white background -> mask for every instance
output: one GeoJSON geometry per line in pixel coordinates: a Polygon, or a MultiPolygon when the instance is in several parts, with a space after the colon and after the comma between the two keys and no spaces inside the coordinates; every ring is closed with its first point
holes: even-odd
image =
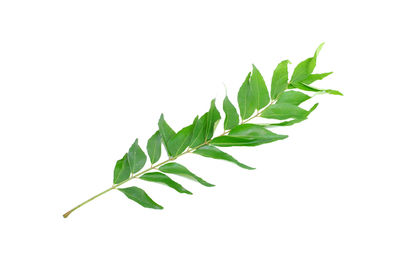
{"type": "Polygon", "coordinates": [[[341,266],[400,266],[400,214],[399,135],[399,69],[398,9],[393,1],[62,1],[4,1],[0,1],[0,247],[0,266],[341,266]],[[178,161],[217,187],[207,188],[182,178],[174,178],[193,192],[193,196],[179,194],[163,186],[135,181],[156,201],[165,207],[163,211],[144,209],[115,190],[80,209],[64,220],[61,215],[77,204],[111,185],[114,165],[138,136],[143,149],[148,137],[155,131],[161,111],[174,129],[178,130],[208,109],[210,100],[216,96],[219,109],[227,87],[229,96],[233,100],[252,63],[256,64],[269,83],[274,68],[281,60],[290,59],[294,65],[313,54],[316,47],[326,41],[318,61],[316,72],[335,71],[334,75],[319,83],[321,87],[342,90],[344,97],[324,95],[316,98],[320,105],[305,123],[275,131],[291,135],[286,140],[254,148],[226,149],[240,160],[258,168],[251,172],[227,163],[190,155],[178,161]]]}

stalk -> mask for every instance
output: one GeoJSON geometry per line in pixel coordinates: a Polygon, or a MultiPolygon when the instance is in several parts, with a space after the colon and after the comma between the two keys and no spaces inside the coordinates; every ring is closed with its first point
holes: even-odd
{"type": "MultiPolygon", "coordinates": [[[[152,170],[154,170],[163,165],[169,162],[173,161],[182,156],[186,154],[191,153],[198,148],[202,146],[207,145],[210,141],[206,141],[198,146],[191,148],[188,149],[182,153],[172,158],[170,158],[156,165],[149,167],[149,168],[137,173],[133,175],[133,174],[126,180],[122,182],[115,184],[109,188],[94,196],[83,202],[75,207],[64,214],[63,215],[64,218],[66,218],[74,211],[95,199],[110,191],[114,189],[116,189],[127,182],[139,177],[144,174],[152,170]]],[[[260,116],[263,111],[276,102],[276,100],[272,100],[267,106],[260,110],[254,115],[251,117],[247,119],[242,121],[240,124],[242,124],[246,123],[255,118],[260,116]]],[[[226,135],[229,133],[229,130],[225,130],[221,135],[217,136],[218,137],[226,135]]]]}

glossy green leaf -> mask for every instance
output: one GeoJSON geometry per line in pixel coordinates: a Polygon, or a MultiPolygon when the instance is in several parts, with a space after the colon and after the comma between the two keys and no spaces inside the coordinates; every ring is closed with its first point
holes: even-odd
{"type": "Polygon", "coordinates": [[[164,116],[165,115],[161,114],[158,124],[159,128],[159,131],[161,135],[163,143],[166,149],[169,156],[173,155],[172,154],[168,146],[168,141],[176,134],[174,130],[168,125],[164,118],[164,116]]]}
{"type": "Polygon", "coordinates": [[[130,177],[131,172],[128,160],[128,154],[125,154],[123,158],[117,161],[114,170],[114,176],[113,183],[116,184],[117,184],[126,180],[130,177]]]}
{"type": "Polygon", "coordinates": [[[167,186],[174,189],[175,190],[180,193],[192,194],[191,192],[186,189],[180,184],[174,181],[166,175],[162,173],[158,172],[149,172],[151,173],[147,173],[141,176],[140,179],[151,182],[154,182],[166,185],[167,186]]]}
{"type": "Polygon", "coordinates": [[[253,64],[253,70],[250,79],[250,89],[254,95],[255,101],[255,108],[259,110],[266,106],[270,101],[269,93],[265,82],[264,79],[258,69],[253,64]]]}
{"type": "Polygon", "coordinates": [[[283,120],[291,118],[299,119],[303,119],[307,117],[307,111],[297,106],[290,104],[283,103],[281,104],[275,104],[270,106],[261,113],[261,117],[265,118],[283,120]]]}
{"type": "Polygon", "coordinates": [[[301,92],[295,91],[285,91],[285,92],[281,94],[281,95],[276,103],[278,104],[287,103],[285,104],[290,104],[298,106],[299,105],[305,101],[311,98],[311,97],[301,92]]]}
{"type": "Polygon", "coordinates": [[[140,188],[133,186],[131,187],[117,189],[120,191],[125,194],[128,198],[136,202],[142,206],[147,208],[158,209],[163,209],[163,207],[155,202],[149,197],[145,191],[140,188]]]}
{"type": "Polygon", "coordinates": [[[140,147],[138,143],[138,139],[136,139],[134,143],[129,150],[128,155],[128,159],[130,167],[132,173],[135,173],[141,170],[145,164],[147,159],[146,155],[140,147]]]}
{"type": "Polygon", "coordinates": [[[290,62],[289,60],[285,60],[281,62],[280,62],[274,71],[272,78],[271,85],[271,98],[273,99],[277,99],[282,92],[287,89],[288,85],[288,65],[290,62]]]}
{"type": "Polygon", "coordinates": [[[201,178],[189,171],[187,168],[180,164],[173,162],[160,166],[159,170],[165,173],[169,173],[177,175],[184,177],[189,178],[196,181],[205,186],[210,187],[214,186],[214,185],[207,182],[201,178]]]}
{"type": "Polygon", "coordinates": [[[250,167],[238,161],[230,155],[229,154],[224,152],[213,146],[207,145],[205,145],[195,150],[193,153],[206,157],[223,160],[231,162],[241,167],[250,170],[252,170],[256,168],[250,167]]]}
{"type": "Polygon", "coordinates": [[[224,128],[226,130],[228,130],[238,125],[239,123],[239,116],[236,109],[229,99],[228,96],[226,96],[223,102],[223,109],[225,113],[224,128]]]}
{"type": "Polygon", "coordinates": [[[182,153],[188,146],[191,140],[192,136],[193,128],[193,124],[182,129],[174,136],[168,141],[168,146],[171,152],[171,156],[176,156],[182,153]]]}
{"type": "Polygon", "coordinates": [[[215,99],[213,99],[211,103],[210,108],[207,114],[207,116],[205,128],[205,140],[203,141],[206,141],[212,138],[215,129],[217,125],[221,118],[220,114],[215,105],[215,99]]]}
{"type": "Polygon", "coordinates": [[[291,82],[292,83],[297,82],[301,82],[308,78],[312,73],[316,65],[316,61],[319,53],[323,45],[323,42],[317,49],[313,57],[311,57],[303,61],[297,65],[292,75],[291,82]]]}
{"type": "Polygon", "coordinates": [[[147,150],[150,160],[151,164],[153,164],[157,162],[160,158],[161,154],[161,136],[158,130],[153,136],[151,136],[147,143],[147,147],[146,145],[147,150]]]}
{"type": "Polygon", "coordinates": [[[248,118],[253,114],[256,109],[256,105],[255,96],[250,86],[250,79],[251,73],[249,73],[246,78],[239,90],[238,95],[238,103],[241,117],[243,120],[248,118]]]}
{"type": "Polygon", "coordinates": [[[208,114],[208,112],[198,119],[198,117],[196,117],[193,123],[193,128],[192,137],[189,146],[190,148],[196,147],[204,143],[205,137],[206,122],[208,114]]]}
{"type": "Polygon", "coordinates": [[[303,82],[305,84],[310,84],[318,80],[321,80],[328,76],[332,74],[334,72],[327,72],[329,73],[314,74],[310,74],[310,76],[301,82],[303,82]]]}
{"type": "Polygon", "coordinates": [[[297,82],[292,84],[294,88],[297,88],[301,90],[315,92],[322,93],[326,93],[334,95],[339,95],[343,96],[344,95],[340,92],[336,90],[328,89],[319,89],[310,85],[301,82],[297,82]]]}
{"type": "Polygon", "coordinates": [[[307,111],[307,116],[304,118],[298,119],[294,119],[286,121],[285,121],[278,123],[269,124],[269,126],[290,126],[303,121],[307,119],[308,115],[317,108],[318,104],[317,102],[316,105],[315,103],[311,109],[307,111]]]}

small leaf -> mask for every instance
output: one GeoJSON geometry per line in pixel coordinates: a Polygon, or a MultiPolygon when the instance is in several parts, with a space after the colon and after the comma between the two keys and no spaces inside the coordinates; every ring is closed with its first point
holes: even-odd
{"type": "Polygon", "coordinates": [[[310,74],[310,76],[301,82],[303,82],[305,84],[310,84],[318,80],[321,80],[328,76],[332,74],[334,72],[327,72],[329,73],[314,74],[310,74]]]}
{"type": "Polygon", "coordinates": [[[205,129],[205,140],[203,141],[206,141],[212,138],[215,129],[218,123],[221,118],[220,114],[215,105],[215,99],[213,99],[211,103],[210,108],[207,114],[206,124],[205,129]]]}
{"type": "Polygon", "coordinates": [[[261,74],[257,68],[253,64],[253,70],[250,79],[250,89],[254,95],[255,97],[255,108],[259,110],[267,105],[270,101],[270,99],[267,87],[265,82],[261,74]]]}
{"type": "Polygon", "coordinates": [[[273,99],[277,99],[282,92],[287,89],[288,85],[288,64],[291,62],[288,60],[283,60],[285,61],[280,62],[274,71],[271,84],[271,98],[273,99]]]}
{"type": "Polygon", "coordinates": [[[145,164],[147,159],[146,155],[140,147],[138,143],[138,139],[136,139],[134,143],[129,150],[128,155],[128,159],[130,167],[132,173],[135,173],[141,170],[145,164]]]}
{"type": "Polygon", "coordinates": [[[158,124],[160,133],[165,147],[169,156],[171,156],[171,152],[168,147],[168,141],[176,134],[174,130],[167,124],[164,118],[163,114],[161,114],[158,124]]]}
{"type": "Polygon", "coordinates": [[[173,162],[160,166],[159,170],[165,173],[169,173],[192,179],[196,181],[205,186],[210,187],[214,186],[214,185],[207,182],[201,178],[189,171],[187,168],[180,164],[173,162]]]}
{"type": "Polygon", "coordinates": [[[297,106],[290,104],[283,103],[281,104],[275,104],[270,106],[261,113],[261,117],[265,118],[283,120],[291,118],[299,119],[303,119],[307,117],[307,111],[297,106]]]}
{"type": "Polygon", "coordinates": [[[186,189],[180,184],[174,181],[166,175],[162,173],[158,172],[149,172],[151,173],[147,173],[141,176],[140,179],[147,181],[154,182],[158,183],[163,184],[174,189],[178,192],[181,193],[192,194],[191,192],[186,189]]]}
{"type": "Polygon", "coordinates": [[[241,167],[250,170],[256,169],[252,167],[250,167],[238,161],[230,155],[224,152],[213,146],[206,145],[201,147],[200,147],[193,152],[193,153],[206,157],[217,159],[225,160],[233,163],[241,167]]]}
{"type": "Polygon", "coordinates": [[[151,164],[153,164],[157,162],[160,158],[161,154],[161,136],[158,130],[152,137],[151,136],[147,143],[147,150],[150,160],[151,164]]]}
{"type": "Polygon", "coordinates": [[[193,131],[192,136],[189,147],[193,148],[204,143],[205,138],[205,134],[206,122],[208,113],[205,113],[199,120],[198,117],[196,117],[193,123],[193,131]]]}
{"type": "Polygon", "coordinates": [[[132,187],[124,188],[119,188],[118,190],[125,194],[128,198],[136,202],[142,206],[147,208],[158,209],[163,209],[163,207],[155,202],[149,197],[145,191],[140,188],[133,186],[132,187]]]}
{"type": "Polygon", "coordinates": [[[336,90],[326,89],[319,89],[310,85],[304,84],[306,83],[298,82],[297,83],[293,83],[293,87],[296,88],[301,89],[299,90],[309,91],[321,93],[326,93],[334,95],[339,95],[343,96],[344,95],[340,92],[336,90]]]}
{"type": "Polygon", "coordinates": [[[286,104],[290,104],[298,106],[299,105],[305,101],[311,98],[311,97],[301,92],[295,91],[287,91],[283,93],[282,93],[277,102],[275,103],[279,104],[286,103],[286,104]]]}
{"type": "Polygon", "coordinates": [[[168,146],[171,152],[171,156],[176,156],[182,153],[188,146],[191,140],[192,136],[193,128],[193,124],[182,129],[174,136],[168,141],[168,146]]]}
{"type": "Polygon", "coordinates": [[[226,96],[223,102],[223,109],[225,113],[224,130],[228,130],[238,125],[239,123],[239,116],[236,109],[233,104],[232,104],[228,98],[228,96],[226,96]]]}
{"type": "Polygon", "coordinates": [[[117,161],[114,170],[114,178],[113,183],[116,184],[120,183],[126,180],[130,177],[131,170],[130,169],[129,163],[127,158],[128,156],[126,153],[123,158],[117,161]]]}
{"type": "Polygon", "coordinates": [[[297,82],[301,82],[308,78],[312,73],[316,65],[316,61],[319,53],[324,43],[322,43],[317,49],[313,57],[311,57],[303,61],[297,65],[292,75],[291,82],[292,83],[297,82]]]}
{"type": "Polygon", "coordinates": [[[248,118],[253,114],[256,109],[255,96],[252,91],[250,87],[250,77],[251,73],[248,73],[248,74],[245,80],[239,90],[238,95],[238,99],[237,97],[241,117],[243,120],[248,118]]]}
{"type": "Polygon", "coordinates": [[[265,138],[259,137],[260,138],[252,137],[247,137],[227,136],[223,136],[217,137],[211,140],[210,144],[221,147],[243,146],[256,146],[284,139],[288,137],[287,135],[274,135],[276,136],[266,137],[265,138]]]}

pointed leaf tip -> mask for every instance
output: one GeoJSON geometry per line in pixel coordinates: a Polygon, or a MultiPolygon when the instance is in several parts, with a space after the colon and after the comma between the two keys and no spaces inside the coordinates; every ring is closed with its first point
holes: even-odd
{"type": "Polygon", "coordinates": [[[146,208],[159,209],[163,209],[163,207],[152,200],[143,189],[134,186],[126,188],[119,188],[118,190],[125,194],[128,198],[136,202],[142,206],[146,208]]]}

